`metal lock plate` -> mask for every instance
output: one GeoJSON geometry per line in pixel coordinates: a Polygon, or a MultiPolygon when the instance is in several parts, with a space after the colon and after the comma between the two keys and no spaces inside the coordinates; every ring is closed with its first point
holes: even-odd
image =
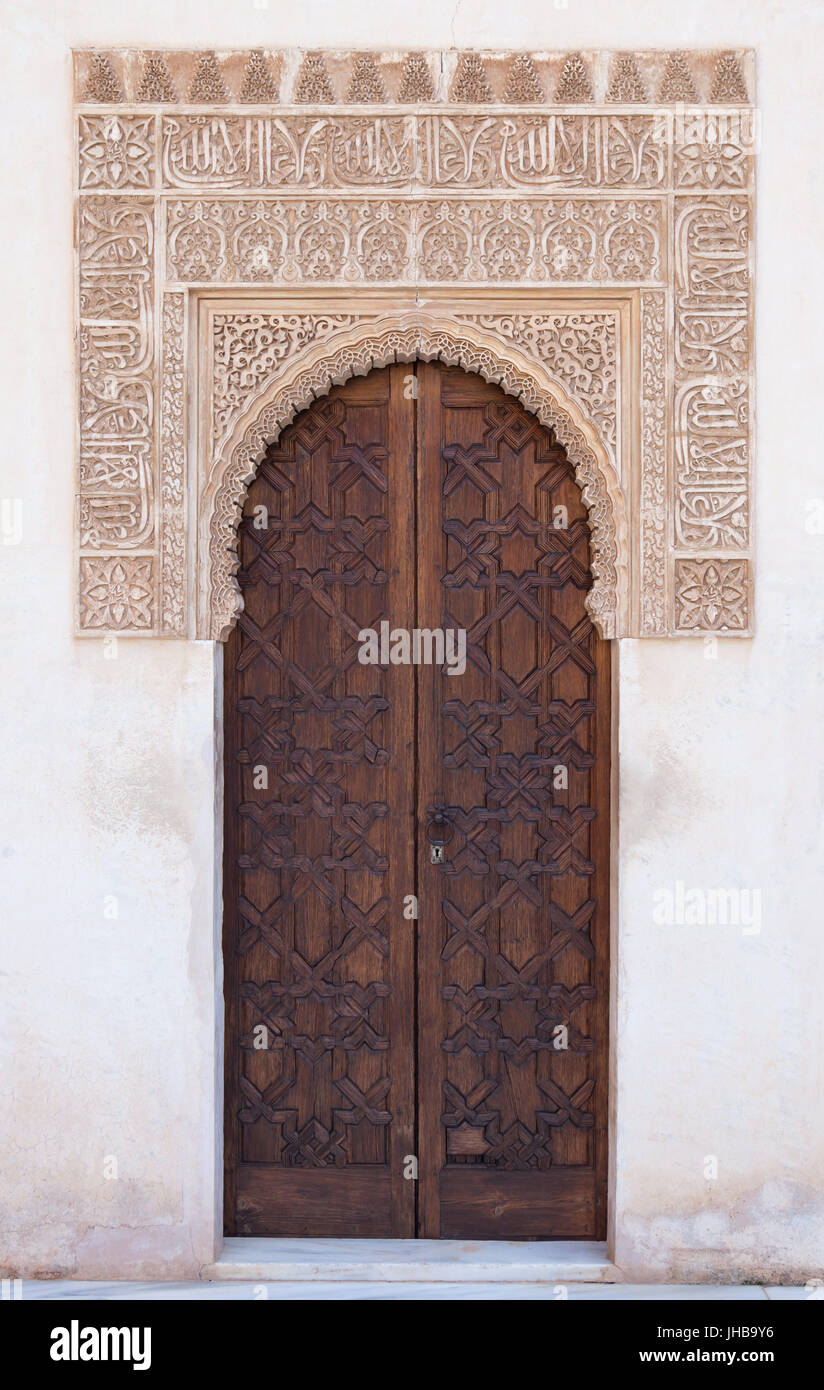
{"type": "Polygon", "coordinates": [[[445,846],[440,844],[430,844],[430,862],[433,864],[443,864],[445,861],[445,846]]]}

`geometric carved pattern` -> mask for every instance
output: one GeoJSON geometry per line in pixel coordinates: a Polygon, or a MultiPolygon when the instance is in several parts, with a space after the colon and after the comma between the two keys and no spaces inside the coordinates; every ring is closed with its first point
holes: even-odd
{"type": "Polygon", "coordinates": [[[81,117],[78,130],[78,149],[80,165],[80,186],[84,191],[98,189],[111,190],[127,188],[148,190],[152,188],[154,172],[155,124],[153,117],[104,115],[81,117]]]}
{"type": "MultiPolygon", "coordinates": [[[[723,631],[745,635],[751,631],[752,195],[754,172],[754,58],[746,52],[449,54],[139,53],[76,52],[79,444],[77,500],[78,631],[166,635],[211,631],[213,623],[196,619],[184,562],[189,520],[185,505],[188,441],[182,405],[207,387],[185,349],[193,294],[230,294],[236,285],[325,292],[322,311],[301,305],[306,337],[291,331],[248,382],[235,367],[230,410],[235,421],[280,368],[354,325],[352,289],[390,288],[400,313],[418,312],[418,286],[445,293],[466,334],[495,318],[494,337],[540,369],[552,359],[560,383],[593,429],[618,479],[629,530],[624,568],[617,575],[625,615],[613,630],[638,636],[716,632],[705,605],[689,618],[675,580],[683,561],[741,564],[747,601],[723,631]],[[150,560],[151,591],[139,623],[121,603],[92,609],[80,595],[80,560],[150,560]],[[484,310],[478,299],[524,286],[555,296],[539,328],[537,307],[484,310]],[[601,290],[632,306],[612,363],[608,300],[601,290]],[[578,293],[563,315],[582,327],[552,342],[559,298],[578,293]]],[[[192,462],[198,509],[212,505],[204,477],[228,461],[199,452],[192,462]]]]}
{"type": "Polygon", "coordinates": [[[241,1233],[328,1233],[339,1203],[349,1233],[414,1234],[413,1188],[400,1177],[399,1154],[421,1155],[420,1233],[530,1235],[566,1222],[570,1233],[601,1235],[603,1218],[607,947],[608,647],[598,639],[584,601],[591,585],[588,518],[572,464],[552,432],[497,386],[441,364],[416,365],[417,390],[408,394],[403,365],[357,377],[311,405],[269,446],[247,493],[238,538],[244,605],[225,651],[226,918],[228,1227],[241,1233]],[[359,630],[385,619],[465,628],[467,667],[457,682],[435,667],[363,667],[357,660],[359,630]],[[431,866],[420,820],[433,796],[447,804],[452,831],[443,868],[431,866]],[[467,1217],[460,1205],[476,1180],[503,1184],[507,1218],[498,1224],[492,1200],[467,1217]],[[414,891],[420,904],[416,924],[418,958],[401,959],[403,894],[414,891]],[[411,1126],[415,990],[421,1103],[417,1138],[411,1126]],[[420,852],[416,874],[411,858],[416,795],[420,852]],[[349,1187],[318,1184],[330,1170],[349,1187]],[[416,531],[416,547],[398,542],[416,531]]]}
{"type": "Polygon", "coordinates": [[[479,327],[513,343],[547,365],[553,377],[564,385],[570,396],[584,404],[588,416],[594,423],[616,469],[620,464],[617,371],[619,330],[618,315],[609,311],[596,313],[531,313],[495,315],[458,316],[460,322],[476,322],[479,327]]]}
{"type": "Polygon", "coordinates": [[[625,631],[624,586],[618,575],[625,573],[627,540],[621,491],[606,449],[598,445],[560,385],[547,388],[543,368],[537,369],[511,345],[461,323],[461,333],[452,330],[448,320],[440,321],[420,313],[376,319],[341,337],[339,351],[319,358],[314,372],[279,372],[273,391],[260,393],[255,414],[246,416],[220,451],[221,465],[207,514],[209,529],[202,539],[208,550],[206,597],[207,634],[220,641],[232,626],[240,600],[233,578],[232,557],[225,537],[235,529],[246,486],[266,441],[276,434],[282,420],[289,420],[332,381],[338,381],[386,364],[436,358],[500,384],[507,393],[522,400],[565,447],[588,511],[593,583],[587,595],[587,607],[603,636],[610,638],[625,631]]]}
{"type": "Polygon", "coordinates": [[[741,561],[703,561],[677,560],[675,580],[678,628],[687,631],[697,629],[724,632],[740,630],[747,625],[749,599],[746,564],[741,561]]]}
{"type": "Polygon", "coordinates": [[[395,1167],[392,1113],[408,1107],[402,1061],[404,986],[397,976],[402,964],[393,947],[402,892],[411,891],[412,873],[397,843],[407,841],[411,807],[399,805],[398,780],[408,775],[400,730],[404,706],[396,697],[410,674],[358,664],[358,630],[388,617],[404,619],[398,577],[391,577],[390,513],[404,460],[389,457],[390,399],[386,372],[310,407],[267,452],[249,492],[239,540],[245,608],[226,652],[226,812],[227,998],[235,1012],[227,1039],[227,1131],[236,1156],[236,1187],[226,1190],[229,1226],[250,1232],[266,1222],[246,1201],[257,1171],[288,1182],[295,1170],[354,1169],[377,1210],[385,1179],[395,1167]]]}
{"type": "MultiPolygon", "coordinates": [[[[605,762],[609,755],[605,666],[608,649],[597,637],[584,602],[591,583],[586,512],[570,461],[552,433],[497,388],[457,372],[429,367],[418,392],[437,422],[423,440],[423,457],[432,460],[425,490],[439,496],[440,542],[430,543],[432,575],[424,575],[421,601],[431,620],[467,629],[467,668],[459,683],[434,671],[437,717],[420,749],[421,777],[434,799],[448,806],[452,832],[438,876],[421,863],[422,968],[440,980],[440,998],[427,994],[426,1036],[439,1038],[440,1060],[429,1059],[424,1105],[434,1108],[440,1127],[442,1233],[453,1231],[453,1206],[481,1180],[484,1193],[507,1194],[508,1175],[521,1174],[524,1213],[510,1213],[499,1229],[528,1234],[556,1177],[597,1201],[603,1157],[607,910],[605,762]]],[[[496,1233],[493,1213],[473,1211],[476,1232],[496,1233]]]]}
{"type": "Polygon", "coordinates": [[[584,56],[561,51],[505,54],[439,52],[293,52],[247,49],[232,53],[172,52],[161,55],[130,50],[114,55],[89,50],[75,52],[75,98],[86,103],[135,101],[174,104],[185,90],[190,100],[218,105],[278,99],[269,87],[269,70],[281,71],[279,99],[283,104],[340,105],[364,103],[412,105],[416,103],[457,105],[486,103],[590,105],[609,101],[635,103],[655,100],[660,104],[684,103],[745,104],[754,98],[753,57],[749,52],[675,51],[601,52],[584,56]],[[262,73],[265,85],[257,87],[262,73]]]}

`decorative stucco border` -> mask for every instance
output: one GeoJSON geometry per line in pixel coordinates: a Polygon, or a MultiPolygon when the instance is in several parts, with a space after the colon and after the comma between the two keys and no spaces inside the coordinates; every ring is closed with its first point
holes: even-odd
{"type": "Polygon", "coordinates": [[[334,336],[310,353],[303,353],[261,392],[240,419],[200,504],[205,534],[201,566],[205,577],[206,605],[200,619],[201,635],[224,641],[240,606],[240,594],[234,577],[236,558],[226,540],[238,527],[246,489],[267,446],[297,414],[332,385],[391,363],[436,359],[477,373],[517,398],[556,434],[572,461],[588,512],[591,531],[593,585],[586,602],[603,637],[612,638],[627,627],[623,606],[628,595],[628,538],[624,502],[618,479],[601,440],[575,403],[538,363],[531,362],[510,344],[504,354],[493,338],[465,320],[458,332],[454,324],[420,312],[386,316],[334,336]]]}
{"type": "Polygon", "coordinates": [[[76,101],[84,103],[213,104],[388,105],[426,102],[456,105],[499,103],[517,105],[552,103],[558,105],[674,103],[748,104],[754,92],[754,59],[750,50],[673,52],[657,50],[569,52],[546,50],[528,52],[432,50],[423,51],[271,50],[200,51],[131,49],[114,52],[79,50],[74,55],[76,101]]]}
{"type": "MultiPolygon", "coordinates": [[[[447,55],[157,54],[75,54],[80,105],[77,118],[78,336],[80,427],[78,502],[79,634],[223,636],[235,603],[232,554],[236,508],[215,485],[216,471],[253,473],[252,440],[200,438],[191,430],[190,405],[214,378],[215,362],[199,347],[196,307],[203,296],[246,295],[251,307],[305,290],[303,327],[254,379],[234,416],[265,412],[271,438],[294,410],[367,361],[408,360],[415,350],[464,363],[512,386],[559,433],[584,429],[590,454],[574,457],[592,518],[596,571],[591,610],[605,635],[661,636],[750,633],[750,426],[752,387],[752,191],[756,122],[747,101],[755,80],[752,54],[447,55]],[[570,377],[554,370],[555,344],[547,323],[518,302],[529,285],[536,304],[546,295],[574,306],[585,292],[600,301],[570,377]],[[623,320],[620,367],[626,400],[594,403],[587,379],[607,374],[601,326],[612,297],[632,306],[623,320]],[[372,291],[392,294],[396,317],[361,309],[372,291]],[[449,311],[423,311],[422,303],[437,293],[449,295],[449,311]],[[279,105],[267,80],[275,72],[292,105],[279,105]],[[380,315],[382,338],[365,347],[380,315]]],[[[265,365],[268,335],[289,332],[289,305],[259,326],[265,365]]]]}

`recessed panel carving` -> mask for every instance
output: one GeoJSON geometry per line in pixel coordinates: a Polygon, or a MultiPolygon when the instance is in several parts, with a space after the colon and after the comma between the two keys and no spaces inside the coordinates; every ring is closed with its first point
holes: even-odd
{"type": "Polygon", "coordinates": [[[380,356],[414,353],[413,323],[428,353],[472,359],[480,373],[501,371],[549,417],[581,421],[580,466],[615,482],[607,512],[590,486],[593,557],[613,579],[593,590],[605,631],[646,637],[751,631],[752,198],[757,130],[754,59],[749,52],[416,53],[122,52],[76,53],[79,445],[77,498],[78,632],[214,636],[230,609],[235,503],[220,511],[242,421],[260,409],[274,438],[298,402],[327,390],[332,374],[363,371],[380,356]],[[201,303],[208,296],[211,315],[224,295],[227,313],[203,338],[201,303]],[[367,349],[363,331],[380,320],[381,336],[367,349]]]}

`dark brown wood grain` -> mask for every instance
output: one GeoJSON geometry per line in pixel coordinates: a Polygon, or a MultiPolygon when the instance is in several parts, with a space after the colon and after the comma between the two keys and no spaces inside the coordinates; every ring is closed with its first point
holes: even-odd
{"type": "Polygon", "coordinates": [[[413,626],[414,551],[404,539],[414,510],[414,402],[403,395],[403,371],[390,368],[333,391],[298,418],[268,451],[248,492],[239,537],[239,581],[245,605],[226,648],[225,802],[227,823],[225,866],[227,1034],[226,1043],[226,1226],[228,1231],[293,1232],[320,1235],[347,1222],[350,1235],[414,1235],[415,1189],[403,1176],[403,1156],[414,1152],[414,921],[402,917],[403,894],[412,893],[414,686],[406,668],[360,665],[358,632],[386,620],[413,626]],[[267,785],[255,786],[255,769],[266,768],[267,785]]]}
{"type": "Polygon", "coordinates": [[[418,858],[419,902],[420,1233],[425,1236],[544,1238],[605,1235],[609,843],[609,647],[597,638],[585,608],[590,579],[587,517],[570,463],[550,432],[497,388],[458,370],[427,364],[418,368],[419,420],[418,501],[418,616],[421,626],[467,629],[467,670],[459,677],[431,667],[418,668],[419,824],[435,802],[449,806],[453,830],[443,866],[433,866],[421,840],[418,858]]]}
{"type": "Polygon", "coordinates": [[[225,1219],[227,1232],[288,1235],[427,1236],[532,1239],[603,1238],[606,1226],[609,916],[610,664],[586,612],[590,534],[572,466],[550,432],[498,388],[459,370],[422,363],[377,371],[334,390],[299,417],[268,452],[247,497],[239,542],[244,609],[224,651],[225,731],[224,949],[226,1006],[225,1219]],[[463,628],[468,632],[467,670],[359,665],[357,632],[386,618],[394,628],[463,628]],[[431,865],[426,826],[435,803],[446,805],[450,836],[443,866],[431,865]],[[408,1155],[419,1157],[419,1183],[402,1177],[408,1155]],[[418,922],[403,916],[404,897],[415,893],[418,922]],[[268,787],[255,788],[253,768],[268,769],[268,787]],[[261,1025],[269,1046],[254,1046],[261,1025]]]}
{"type": "Polygon", "coordinates": [[[447,1166],[441,1174],[441,1238],[466,1238],[469,1231],[475,1239],[544,1240],[592,1240],[596,1224],[596,1201],[591,1173],[558,1166],[542,1172],[540,1184],[535,1182],[534,1174],[474,1165],[465,1171],[457,1166],[447,1166]]]}
{"type": "Polygon", "coordinates": [[[302,1169],[269,1164],[242,1164],[239,1173],[236,1235],[278,1235],[282,1237],[342,1237],[377,1238],[408,1233],[393,1226],[392,1182],[389,1168],[351,1165],[312,1172],[310,1181],[302,1169]]]}

